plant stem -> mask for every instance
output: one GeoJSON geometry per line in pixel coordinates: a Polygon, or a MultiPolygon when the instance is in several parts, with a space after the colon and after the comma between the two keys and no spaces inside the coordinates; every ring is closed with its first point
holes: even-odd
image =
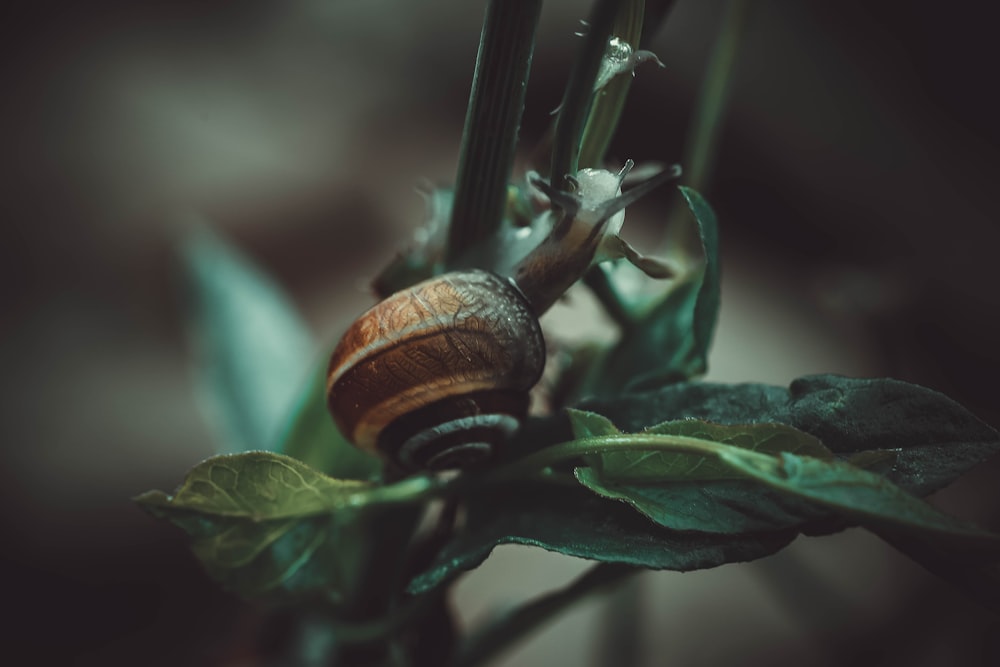
{"type": "Polygon", "coordinates": [[[697,190],[704,189],[716,155],[735,57],[746,20],[748,2],[744,0],[730,0],[726,9],[722,25],[711,54],[694,111],[693,119],[694,125],[685,151],[684,168],[688,185],[697,190]]]}
{"type": "MultiPolygon", "coordinates": [[[[522,473],[550,467],[563,462],[590,455],[623,451],[626,446],[629,451],[663,451],[717,457],[733,451],[733,447],[726,444],[686,436],[643,433],[610,435],[577,439],[545,448],[514,462],[502,469],[494,472],[492,476],[520,477],[522,473]]],[[[740,455],[745,461],[750,461],[764,469],[774,468],[777,464],[774,456],[759,453],[749,450],[739,449],[740,455]]]]}
{"type": "Polygon", "coordinates": [[[639,571],[636,567],[620,564],[602,563],[595,566],[563,589],[543,596],[521,607],[471,638],[455,660],[454,667],[473,667],[484,663],[567,608],[589,595],[621,581],[639,571]]]}
{"type": "Polygon", "coordinates": [[[456,268],[468,260],[467,251],[480,245],[499,229],[503,216],[532,57],[536,30],[541,8],[541,0],[490,0],[484,21],[465,123],[445,260],[448,268],[456,268]]]}
{"type": "MultiPolygon", "coordinates": [[[[445,480],[426,475],[416,476],[391,485],[377,487],[357,492],[352,502],[357,505],[396,504],[408,504],[422,502],[436,498],[448,498],[483,489],[487,485],[523,478],[545,479],[550,476],[559,481],[561,474],[549,469],[555,465],[590,455],[623,451],[626,447],[629,451],[661,451],[715,457],[721,457],[733,451],[733,447],[725,444],[687,436],[644,433],[626,434],[625,433],[577,439],[549,446],[503,466],[481,474],[468,473],[445,480]]],[[[739,449],[741,459],[764,470],[771,470],[778,464],[774,456],[743,449],[739,449]]]]}
{"type": "MultiPolygon", "coordinates": [[[[729,0],[720,30],[712,49],[695,105],[692,120],[693,124],[685,147],[683,165],[686,184],[701,193],[708,185],[717,152],[735,58],[746,21],[749,3],[745,0],[729,0]]],[[[699,254],[696,227],[686,222],[687,208],[682,198],[677,198],[667,218],[668,250],[670,255],[681,258],[699,254]]]]}
{"type": "Polygon", "coordinates": [[[580,51],[575,59],[556,121],[550,172],[551,185],[558,190],[567,190],[569,186],[567,176],[574,177],[577,171],[582,138],[586,122],[590,112],[595,82],[606,51],[609,37],[622,0],[597,0],[589,19],[589,25],[580,51]]]}
{"type": "Polygon", "coordinates": [[[618,667],[638,667],[642,662],[644,629],[643,616],[641,611],[643,595],[643,582],[638,577],[625,580],[611,592],[608,601],[603,605],[599,623],[598,641],[594,652],[597,658],[596,664],[611,665],[618,667]]]}
{"type": "MultiPolygon", "coordinates": [[[[579,166],[585,167],[602,168],[606,151],[617,127],[633,77],[627,74],[614,77],[606,86],[593,97],[582,137],[579,159],[579,166]]],[[[609,36],[617,36],[637,50],[642,30],[645,7],[645,0],[625,0],[616,14],[609,36]]]]}

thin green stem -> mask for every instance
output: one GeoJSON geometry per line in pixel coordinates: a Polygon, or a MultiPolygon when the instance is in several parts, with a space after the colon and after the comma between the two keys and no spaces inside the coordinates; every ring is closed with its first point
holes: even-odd
{"type": "MultiPolygon", "coordinates": [[[[552,480],[562,482],[565,475],[550,469],[558,464],[579,459],[585,456],[626,451],[659,451],[690,454],[719,458],[731,453],[734,447],[725,444],[686,436],[644,433],[609,435],[577,439],[549,446],[508,464],[480,474],[468,473],[446,480],[426,475],[416,476],[391,485],[376,487],[355,493],[351,503],[359,506],[381,504],[404,504],[422,502],[437,498],[460,496],[496,483],[531,478],[541,481],[552,480]]],[[[763,470],[773,470],[778,463],[773,456],[748,450],[739,449],[741,459],[763,470]]]]}
{"type": "Polygon", "coordinates": [[[746,21],[748,0],[730,0],[723,19],[723,23],[711,54],[694,111],[694,124],[685,153],[684,167],[687,182],[693,189],[702,190],[705,186],[716,156],[735,58],[746,21]]]}
{"type": "Polygon", "coordinates": [[[567,190],[569,186],[568,176],[573,177],[577,172],[582,137],[591,106],[595,82],[606,52],[609,36],[623,0],[597,0],[590,16],[584,42],[572,68],[555,126],[550,174],[552,186],[558,190],[567,190]]]}
{"type": "Polygon", "coordinates": [[[557,615],[586,597],[622,581],[639,571],[636,567],[620,564],[602,563],[595,566],[562,590],[547,594],[523,606],[471,638],[454,663],[455,667],[474,667],[482,664],[557,615]]]}
{"type": "Polygon", "coordinates": [[[358,507],[365,507],[379,505],[406,504],[431,499],[439,496],[439,490],[445,484],[439,479],[429,475],[418,475],[388,484],[371,487],[353,494],[346,504],[358,507]]]}
{"type": "MultiPolygon", "coordinates": [[[[683,165],[686,185],[701,193],[708,186],[717,153],[735,60],[748,12],[748,0],[729,0],[719,33],[713,46],[693,111],[692,123],[684,153],[683,165]]],[[[687,223],[688,209],[682,198],[676,198],[667,219],[666,253],[683,264],[692,265],[691,257],[700,257],[700,244],[696,225],[687,223]]]]}
{"type": "MultiPolygon", "coordinates": [[[[616,130],[632,80],[632,75],[624,74],[615,77],[600,91],[593,97],[586,124],[582,137],[579,159],[579,165],[585,167],[602,168],[607,148],[616,130]]],[[[645,0],[625,0],[618,11],[609,35],[618,37],[637,50],[642,31],[645,8],[645,0]]]]}
{"type": "MultiPolygon", "coordinates": [[[[584,456],[623,451],[661,451],[718,457],[734,450],[730,445],[686,436],[643,433],[609,435],[579,439],[551,446],[533,453],[495,472],[503,476],[519,477],[522,472],[546,468],[584,456]]],[[[750,461],[763,468],[773,468],[777,462],[773,456],[741,449],[740,453],[745,461],[750,461]]]]}
{"type": "Polygon", "coordinates": [[[642,664],[643,648],[643,640],[647,629],[642,611],[643,593],[644,589],[643,582],[637,578],[629,578],[611,591],[607,600],[603,605],[598,623],[597,639],[594,652],[596,664],[620,667],[637,667],[642,664]]]}
{"type": "Polygon", "coordinates": [[[477,249],[499,229],[504,213],[508,184],[513,163],[542,0],[491,0],[486,12],[465,123],[445,261],[450,269],[469,261],[469,250],[477,249]]]}

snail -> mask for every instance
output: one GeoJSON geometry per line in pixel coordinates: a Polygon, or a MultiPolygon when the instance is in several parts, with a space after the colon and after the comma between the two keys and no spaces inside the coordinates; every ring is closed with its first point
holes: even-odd
{"type": "Polygon", "coordinates": [[[680,176],[679,166],[668,167],[622,194],[621,187],[633,164],[630,160],[618,174],[604,170],[582,169],[572,181],[574,193],[558,191],[534,172],[527,179],[537,201],[550,208],[543,215],[552,226],[543,240],[509,268],[494,272],[478,269],[451,271],[396,292],[364,313],[349,327],[332,354],[327,375],[327,403],[334,420],[347,439],[361,449],[393,462],[405,471],[469,468],[489,460],[527,416],[530,389],[540,380],[545,362],[545,343],[538,320],[593,264],[623,256],[649,275],[662,278],[673,274],[668,264],[641,255],[619,237],[626,207],[662,183],[680,176]]]}

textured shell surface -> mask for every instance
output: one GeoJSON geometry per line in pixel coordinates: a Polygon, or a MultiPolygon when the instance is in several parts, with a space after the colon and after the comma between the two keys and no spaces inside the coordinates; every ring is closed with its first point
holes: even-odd
{"type": "Polygon", "coordinates": [[[537,319],[526,301],[508,280],[486,271],[474,270],[445,274],[396,293],[367,311],[349,328],[331,358],[327,387],[329,408],[344,433],[360,447],[374,452],[380,434],[392,421],[446,399],[495,390],[527,392],[537,381],[544,365],[544,344],[537,319]]]}

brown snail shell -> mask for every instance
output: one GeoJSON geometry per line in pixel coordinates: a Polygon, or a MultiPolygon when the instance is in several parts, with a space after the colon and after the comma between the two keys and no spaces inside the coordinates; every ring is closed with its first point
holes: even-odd
{"type": "Polygon", "coordinates": [[[544,340],[536,316],[525,298],[510,281],[487,271],[471,270],[445,274],[398,292],[367,311],[350,327],[331,357],[327,387],[328,406],[342,432],[361,449],[389,458],[407,469],[468,467],[489,457],[500,442],[516,430],[528,411],[528,391],[540,378],[545,362],[544,340]]]}
{"type": "Polygon", "coordinates": [[[467,468],[487,460],[526,417],[530,390],[541,377],[545,361],[545,342],[537,319],[596,262],[623,257],[653,277],[667,277],[672,269],[667,263],[640,255],[618,236],[627,206],[657,186],[680,175],[679,167],[666,168],[623,194],[620,188],[632,165],[630,160],[619,174],[586,168],[577,174],[574,193],[559,192],[534,174],[528,178],[537,195],[557,204],[559,211],[546,238],[501,274],[475,269],[446,273],[393,294],[353,322],[334,351],[328,368],[327,397],[329,410],[344,435],[359,448],[386,458],[405,470],[467,468]]]}

